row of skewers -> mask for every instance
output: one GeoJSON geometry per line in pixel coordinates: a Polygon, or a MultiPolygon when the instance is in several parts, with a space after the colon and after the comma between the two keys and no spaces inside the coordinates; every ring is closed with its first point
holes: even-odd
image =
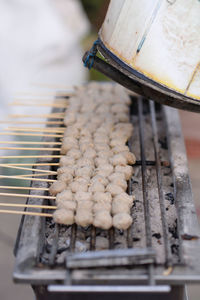
{"type": "Polygon", "coordinates": [[[55,197],[49,195],[49,187],[38,187],[28,186],[32,182],[47,182],[49,185],[53,183],[57,174],[56,170],[59,166],[59,162],[55,162],[55,158],[57,161],[61,156],[60,154],[64,129],[57,126],[64,126],[63,120],[65,115],[64,111],[68,105],[68,98],[72,96],[74,92],[72,88],[68,92],[69,87],[61,86],[51,86],[46,87],[49,89],[53,88],[56,91],[40,92],[25,92],[19,93],[18,97],[11,104],[11,106],[28,107],[38,107],[41,113],[29,113],[9,114],[5,120],[1,120],[0,123],[13,124],[0,132],[0,150],[5,154],[14,153],[17,155],[0,155],[1,182],[0,189],[0,196],[4,202],[0,202],[0,207],[9,209],[1,209],[0,213],[37,216],[46,217],[52,217],[51,211],[56,209],[56,205],[42,205],[39,200],[49,201],[47,200],[55,201],[55,197]],[[38,199],[39,204],[8,203],[7,200],[12,198],[21,202],[23,198],[38,199]],[[53,110],[56,109],[62,109],[62,112],[47,112],[47,109],[53,110]],[[39,195],[41,191],[48,195],[39,195]],[[14,181],[15,185],[8,184],[14,181]],[[2,140],[4,136],[8,138],[2,140]],[[26,209],[24,210],[16,210],[14,209],[26,209]],[[12,175],[7,174],[11,171],[12,175]],[[49,212],[42,212],[46,210],[49,212]],[[5,186],[3,183],[6,181],[5,186]]]}
{"type": "MultiPolygon", "coordinates": [[[[86,226],[92,224],[103,229],[108,229],[114,226],[120,229],[127,229],[132,223],[130,211],[134,198],[126,193],[127,181],[132,177],[133,169],[129,164],[134,164],[135,158],[126,144],[132,133],[133,128],[129,121],[129,110],[130,100],[126,93],[122,92],[121,88],[115,88],[111,85],[102,86],[99,90],[91,84],[91,88],[81,87],[73,94],[68,95],[70,99],[60,98],[55,103],[42,103],[43,107],[49,106],[58,108],[67,109],[67,115],[63,112],[36,115],[36,118],[47,118],[51,120],[39,122],[30,121],[26,124],[44,124],[51,127],[40,128],[8,127],[6,131],[9,135],[54,138],[55,142],[23,141],[8,141],[9,146],[5,146],[0,148],[3,150],[56,152],[56,154],[1,156],[1,159],[35,158],[40,159],[46,158],[50,160],[59,158],[60,162],[14,163],[0,164],[1,168],[10,168],[17,170],[32,171],[32,167],[38,166],[32,174],[25,174],[13,176],[0,175],[0,178],[9,178],[17,180],[36,181],[45,181],[52,185],[50,189],[10,186],[0,186],[0,189],[7,189],[43,190],[51,193],[51,196],[32,195],[24,194],[0,193],[0,196],[29,197],[55,200],[55,205],[37,205],[0,203],[0,206],[32,208],[56,210],[54,214],[50,213],[23,211],[8,211],[17,214],[35,214],[48,217],[53,217],[56,222],[69,225],[75,222],[79,225],[86,226]],[[44,170],[42,167],[47,165],[55,168],[59,167],[57,171],[44,170]],[[57,176],[59,181],[48,177],[57,176]],[[31,145],[38,146],[30,149],[31,145]],[[17,147],[10,146],[15,143],[17,147]]],[[[27,121],[18,121],[18,118],[29,118],[30,115],[13,115],[16,119],[8,122],[15,122],[21,125],[27,121]]],[[[17,100],[14,105],[25,105],[26,103],[17,100]]],[[[4,131],[1,135],[6,135],[4,131]]]]}

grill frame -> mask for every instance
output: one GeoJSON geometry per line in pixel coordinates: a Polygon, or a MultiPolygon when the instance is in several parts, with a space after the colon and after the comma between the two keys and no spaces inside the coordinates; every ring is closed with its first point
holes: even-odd
{"type": "MultiPolygon", "coordinates": [[[[106,285],[114,285],[118,284],[122,285],[149,284],[168,284],[173,285],[191,282],[198,282],[200,279],[200,266],[198,254],[200,247],[198,222],[193,201],[184,144],[182,136],[178,113],[175,109],[162,106],[162,114],[165,119],[164,123],[167,129],[167,136],[172,169],[173,173],[174,191],[176,202],[179,232],[180,262],[177,266],[173,267],[173,272],[167,276],[162,274],[166,267],[150,265],[146,267],[136,267],[132,270],[125,268],[115,268],[114,270],[106,269],[67,270],[63,268],[52,269],[57,249],[56,241],[51,249],[50,268],[40,267],[39,255],[43,250],[44,232],[45,220],[39,217],[23,216],[15,248],[16,262],[13,277],[15,282],[32,284],[36,285],[47,284],[61,284],[66,283],[70,285],[103,285],[106,280],[106,285]],[[37,268],[33,267],[37,264],[37,268]]],[[[140,141],[142,139],[141,148],[142,157],[140,162],[142,171],[144,207],[146,218],[146,232],[147,230],[146,247],[152,247],[149,214],[149,207],[148,198],[146,192],[146,169],[148,164],[145,159],[144,136],[144,130],[143,99],[139,96],[137,99],[138,107],[140,141]]],[[[155,106],[153,102],[149,102],[151,114],[152,127],[154,134],[154,149],[157,160],[156,166],[157,174],[159,174],[161,165],[158,143],[156,119],[155,118],[155,106]]],[[[171,266],[171,262],[165,222],[166,220],[165,215],[163,222],[165,246],[165,252],[167,259],[167,266],[171,266]]],[[[78,226],[73,225],[71,233],[70,250],[73,252],[75,248],[75,234],[78,226]]],[[[92,226],[91,237],[90,250],[94,250],[95,244],[96,229],[92,226]]],[[[32,182],[32,186],[37,187],[39,186],[48,187],[47,183],[32,182]]],[[[166,214],[163,208],[163,197],[162,192],[159,195],[162,214],[166,214]]],[[[113,228],[110,231],[110,249],[114,243],[113,236],[113,228]]],[[[55,226],[55,241],[58,240],[59,225],[55,226]]],[[[31,204],[37,199],[29,198],[26,203],[31,204]]],[[[162,187],[161,176],[158,175],[158,185],[162,187]]],[[[37,204],[44,204],[44,200],[37,200],[37,204]]],[[[40,195],[45,195],[41,190],[40,195]]],[[[29,193],[34,194],[34,190],[29,193]]]]}

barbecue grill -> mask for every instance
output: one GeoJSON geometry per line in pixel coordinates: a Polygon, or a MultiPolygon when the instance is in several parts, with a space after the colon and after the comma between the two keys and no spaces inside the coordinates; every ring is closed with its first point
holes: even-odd
{"type": "MultiPolygon", "coordinates": [[[[132,103],[130,113],[130,119],[134,126],[133,136],[129,141],[129,146],[136,156],[135,172],[128,185],[128,192],[134,194],[136,198],[132,211],[133,224],[128,230],[122,231],[112,228],[107,231],[93,227],[83,228],[76,225],[68,226],[55,224],[52,218],[42,218],[35,216],[23,216],[21,222],[14,251],[16,258],[16,263],[13,276],[15,282],[30,284],[33,288],[37,299],[64,299],[68,297],[77,298],[106,297],[119,297],[124,296],[139,299],[160,299],[161,294],[163,299],[185,299],[185,284],[200,281],[200,263],[198,253],[200,249],[198,221],[193,201],[184,145],[177,110],[161,105],[132,94],[132,103]]],[[[55,204],[49,200],[31,198],[27,199],[27,204],[55,204]]],[[[44,182],[32,181],[32,187],[48,187],[48,183],[44,182]]],[[[33,195],[45,195],[45,191],[29,191],[33,195]]],[[[45,142],[54,140],[46,137],[45,142]]],[[[43,168],[50,171],[50,165],[43,168]]],[[[46,161],[50,162],[50,159],[46,158],[41,161],[46,161]]]]}

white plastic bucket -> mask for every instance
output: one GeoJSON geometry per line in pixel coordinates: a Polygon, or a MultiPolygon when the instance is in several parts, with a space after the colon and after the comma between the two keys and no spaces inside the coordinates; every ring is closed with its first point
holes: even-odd
{"type": "Polygon", "coordinates": [[[200,0],[117,0],[111,0],[106,17],[99,34],[100,39],[106,48],[118,59],[139,74],[161,86],[177,93],[196,100],[200,100],[200,0]]]}

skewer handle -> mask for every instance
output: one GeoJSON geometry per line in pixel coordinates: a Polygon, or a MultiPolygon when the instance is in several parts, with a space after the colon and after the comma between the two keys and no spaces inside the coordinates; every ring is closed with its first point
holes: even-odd
{"type": "Polygon", "coordinates": [[[5,193],[0,193],[0,196],[16,197],[20,197],[31,198],[46,199],[50,199],[54,200],[57,198],[53,196],[50,196],[39,195],[27,194],[21,194],[5,193]]]}
{"type": "Polygon", "coordinates": [[[37,205],[25,204],[21,204],[5,203],[0,203],[0,206],[3,207],[16,207],[29,208],[33,208],[48,209],[54,210],[58,207],[57,206],[41,205],[37,205]]]}
{"type": "Polygon", "coordinates": [[[0,213],[9,214],[25,215],[33,216],[48,217],[53,217],[53,214],[45,213],[29,212],[25,211],[21,211],[5,210],[0,210],[0,213]]]}

